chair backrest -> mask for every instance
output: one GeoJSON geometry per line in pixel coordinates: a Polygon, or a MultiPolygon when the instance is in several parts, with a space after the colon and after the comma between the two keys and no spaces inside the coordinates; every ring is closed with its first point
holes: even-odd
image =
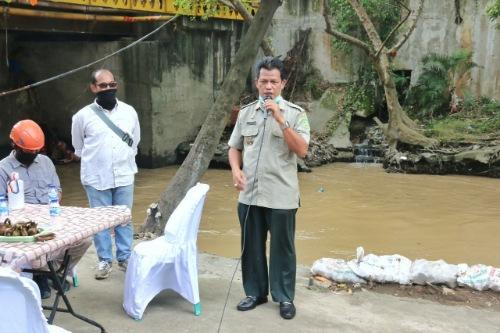
{"type": "Polygon", "coordinates": [[[49,333],[49,328],[46,319],[42,311],[39,288],[33,280],[21,276],[10,268],[0,267],[0,332],[19,333],[49,333]]]}
{"type": "Polygon", "coordinates": [[[200,221],[206,195],[209,189],[209,185],[200,183],[189,189],[185,196],[174,210],[166,224],[164,231],[165,237],[169,242],[181,244],[192,240],[196,240],[200,221]]]}

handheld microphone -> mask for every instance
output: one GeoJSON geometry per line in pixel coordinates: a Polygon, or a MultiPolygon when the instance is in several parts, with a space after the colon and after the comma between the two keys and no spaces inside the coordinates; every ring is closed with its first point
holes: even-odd
{"type": "MultiPolygon", "coordinates": [[[[266,108],[264,114],[264,119],[267,119],[268,115],[270,111],[270,110],[266,108]]],[[[272,98],[271,96],[267,95],[265,97],[264,95],[264,99],[263,97],[264,102],[268,100],[271,100],[272,98]]]]}

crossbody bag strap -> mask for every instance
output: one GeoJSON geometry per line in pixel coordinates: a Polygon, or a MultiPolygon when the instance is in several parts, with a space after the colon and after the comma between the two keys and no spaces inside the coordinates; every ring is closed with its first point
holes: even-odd
{"type": "Polygon", "coordinates": [[[103,113],[95,104],[91,104],[90,106],[93,111],[116,135],[120,137],[122,141],[126,143],[131,148],[133,144],[133,140],[131,136],[127,133],[122,130],[112,122],[112,120],[103,113]]]}

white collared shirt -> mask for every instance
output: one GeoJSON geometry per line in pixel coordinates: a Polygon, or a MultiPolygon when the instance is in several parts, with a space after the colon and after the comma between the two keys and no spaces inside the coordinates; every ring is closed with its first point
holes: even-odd
{"type": "Polygon", "coordinates": [[[137,171],[135,159],[138,144],[140,140],[140,128],[137,113],[132,106],[117,100],[115,108],[110,111],[103,109],[96,102],[83,108],[73,116],[72,125],[72,143],[75,149],[75,154],[81,158],[81,184],[91,186],[98,190],[104,190],[133,184],[134,176],[137,171]],[[133,139],[133,144],[131,148],[99,118],[92,109],[91,105],[97,106],[116,125],[123,131],[129,134],[133,139]]]}

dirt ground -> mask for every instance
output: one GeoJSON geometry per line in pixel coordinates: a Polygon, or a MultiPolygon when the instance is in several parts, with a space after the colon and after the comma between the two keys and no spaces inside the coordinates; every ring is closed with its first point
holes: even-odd
{"type": "Polygon", "coordinates": [[[490,291],[478,291],[468,288],[458,287],[453,289],[446,286],[428,285],[410,285],[388,284],[383,284],[371,282],[366,285],[357,285],[337,283],[320,276],[311,277],[310,285],[318,285],[323,288],[327,288],[334,293],[345,293],[349,294],[363,291],[363,289],[382,294],[405,298],[422,299],[446,305],[465,306],[477,309],[488,309],[500,312],[500,292],[490,291]]]}

